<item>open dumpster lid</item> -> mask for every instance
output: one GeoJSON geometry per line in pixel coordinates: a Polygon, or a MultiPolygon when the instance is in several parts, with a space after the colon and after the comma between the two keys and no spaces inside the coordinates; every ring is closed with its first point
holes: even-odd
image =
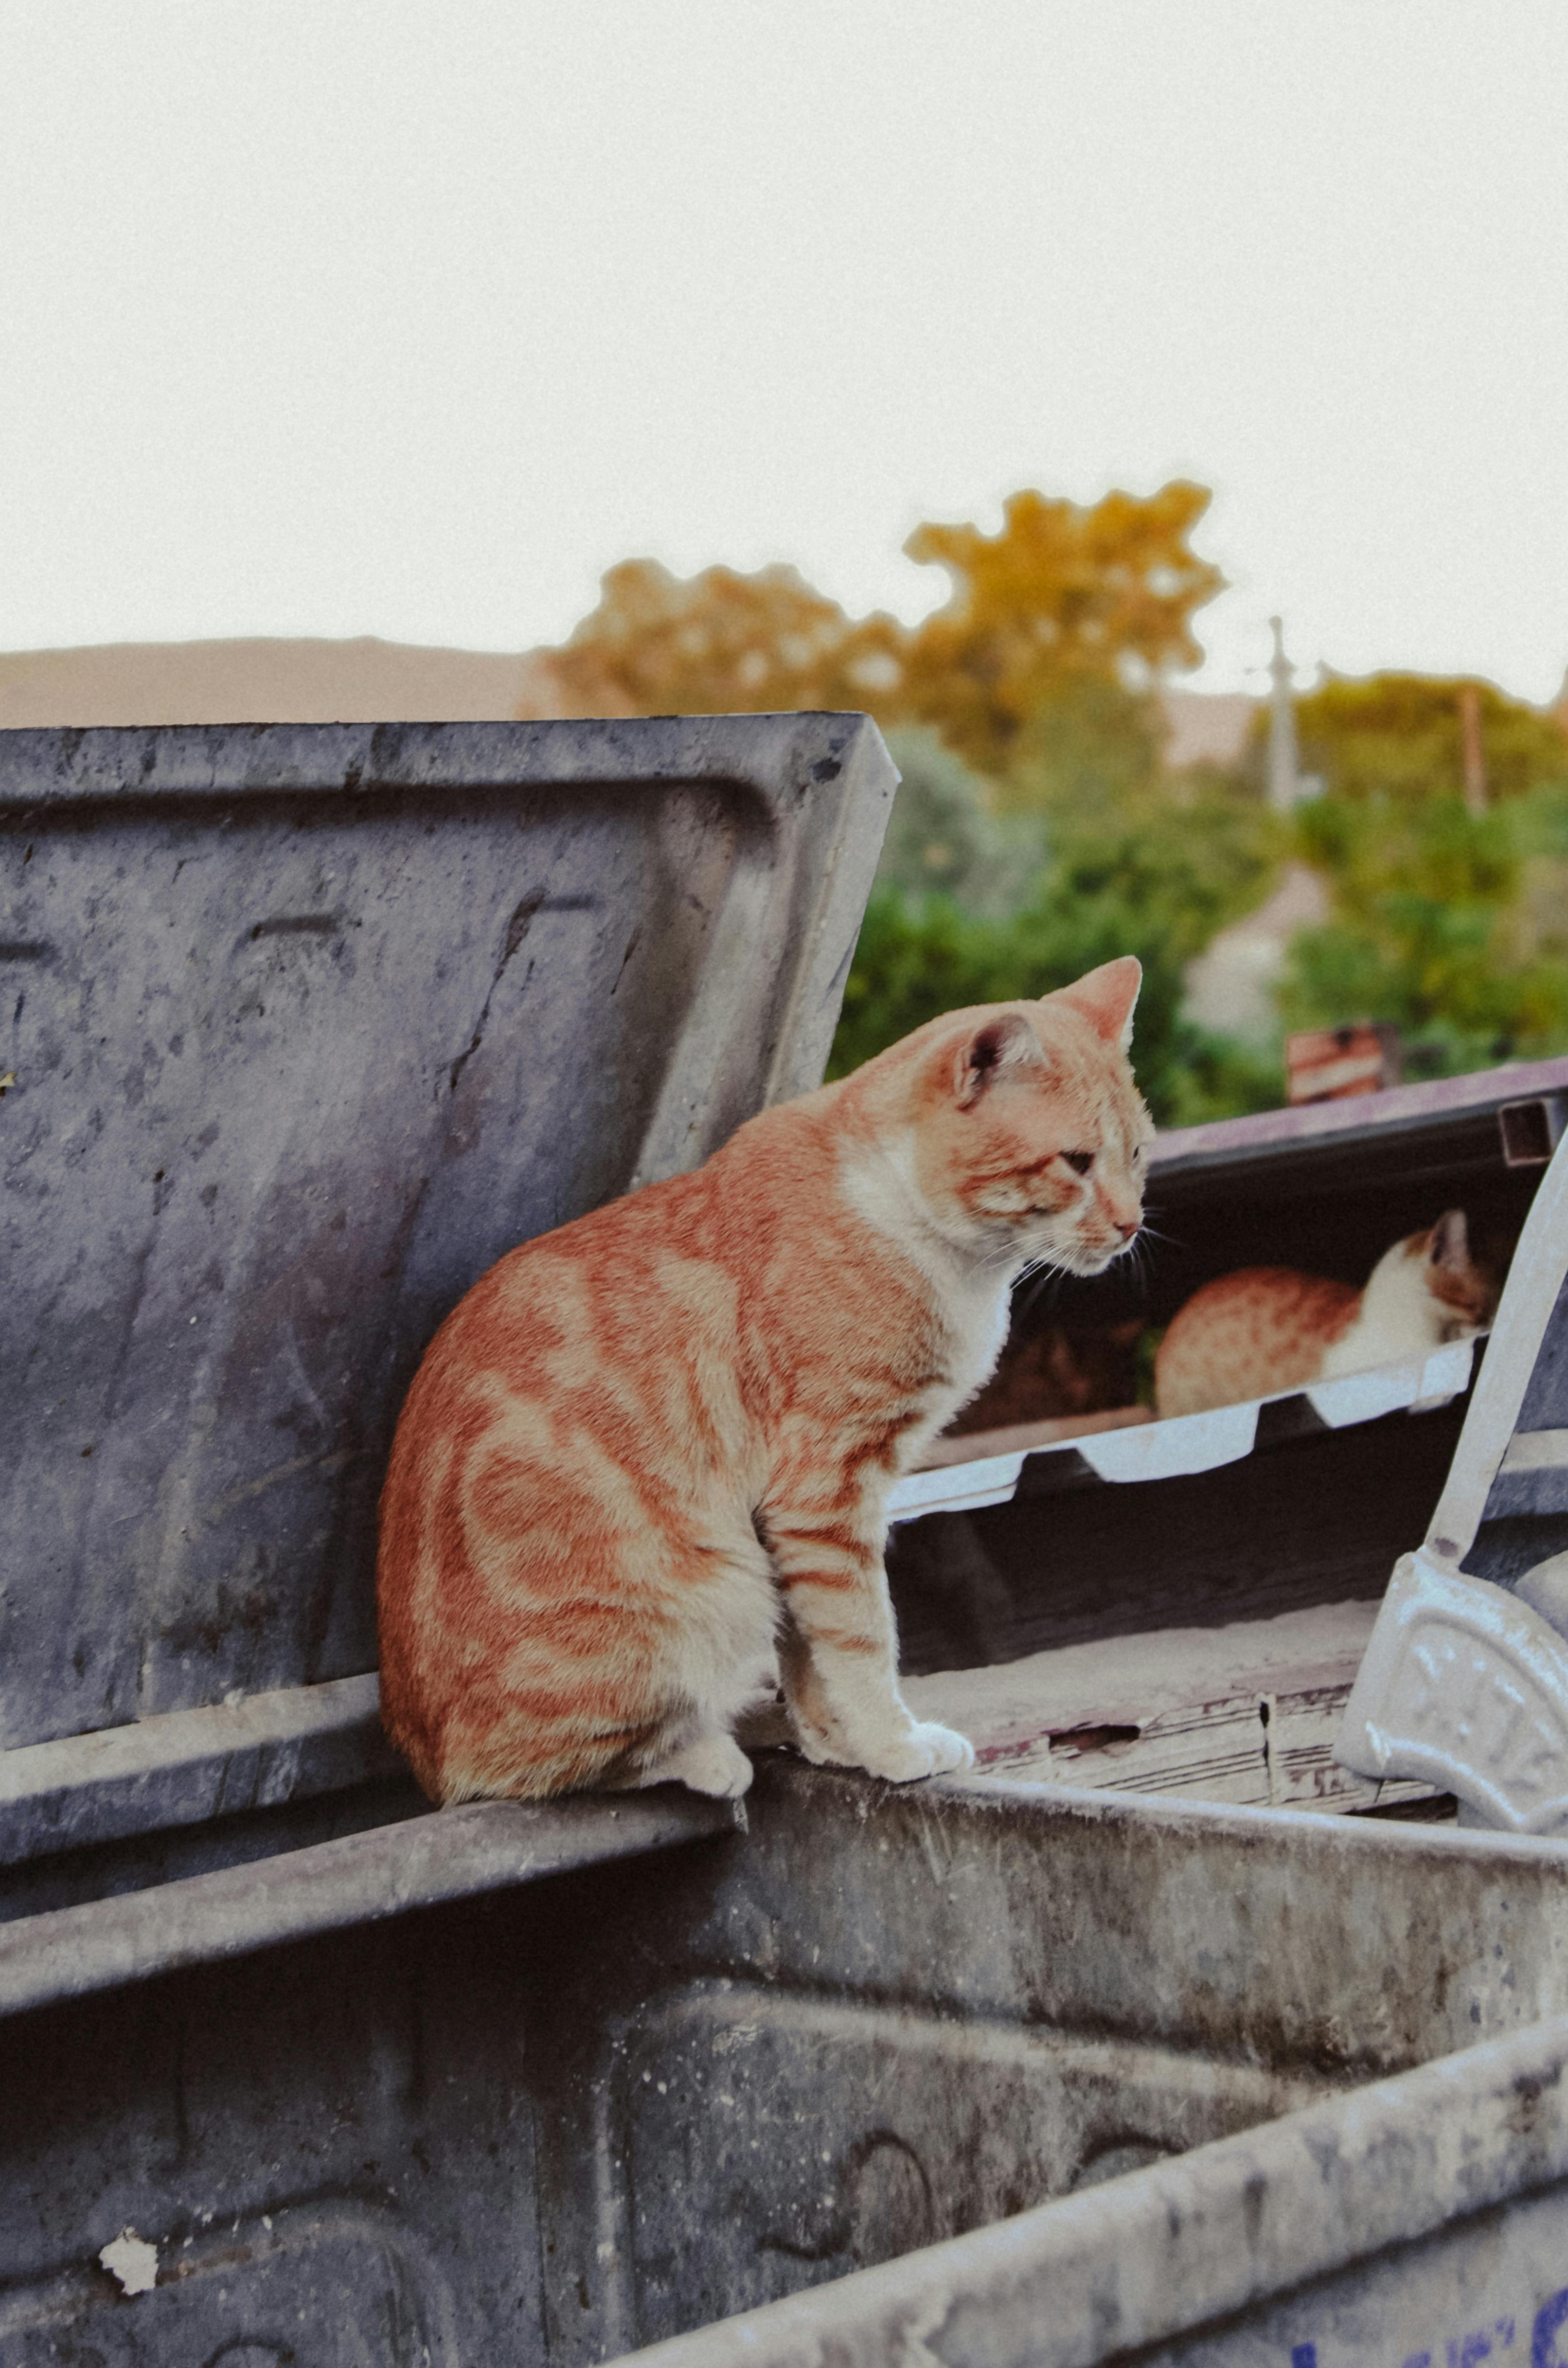
{"type": "Polygon", "coordinates": [[[506,1248],[642,1181],[697,1165],[750,1113],[820,1080],[896,779],[874,725],[854,715],[0,734],[0,1115],[6,1290],[0,1378],[5,1558],[0,1606],[0,1801],[20,1835],[35,1775],[53,1802],[51,1846],[98,1838],[87,1769],[115,1761],[100,1733],[149,1720],[119,1778],[119,1822],[207,1815],[222,1748],[188,1727],[265,1694],[267,1732],[328,1782],[338,1781],[312,1705],[336,1684],[373,1688],[373,1508],[395,1411],[429,1335],[468,1285],[506,1248]]]}

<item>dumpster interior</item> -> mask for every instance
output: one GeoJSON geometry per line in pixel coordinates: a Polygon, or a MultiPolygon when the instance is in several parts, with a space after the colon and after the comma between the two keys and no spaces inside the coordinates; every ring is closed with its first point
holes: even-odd
{"type": "Polygon", "coordinates": [[[1426,2060],[1509,2033],[1568,2004],[1567,1873],[1560,1852],[1410,1828],[1129,1803],[962,1780],[897,1791],[765,1756],[744,1836],[729,1828],[645,1856],[153,1979],[0,2022],[7,2149],[0,2359],[204,2368],[211,2361],[460,2368],[474,2361],[599,2361],[1069,2194],[1426,2060]],[[156,2251],[156,2287],[128,2297],[95,2257],[127,2226],[156,2251]]]}

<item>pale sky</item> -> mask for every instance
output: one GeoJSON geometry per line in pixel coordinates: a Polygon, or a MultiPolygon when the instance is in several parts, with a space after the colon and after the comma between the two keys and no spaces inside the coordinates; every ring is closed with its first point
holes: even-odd
{"type": "Polygon", "coordinates": [[[0,648],[236,634],[359,634],[508,650],[563,637],[615,560],[650,552],[678,571],[788,559],[847,607],[921,614],[946,582],[899,555],[921,517],[998,519],[1001,496],[1026,484],[1083,500],[1190,473],[1217,491],[1197,541],[1233,585],[1200,619],[1209,688],[1256,688],[1275,608],[1301,665],[1479,671],[1535,700],[1553,695],[1568,664],[1568,0],[0,0],[0,648]]]}

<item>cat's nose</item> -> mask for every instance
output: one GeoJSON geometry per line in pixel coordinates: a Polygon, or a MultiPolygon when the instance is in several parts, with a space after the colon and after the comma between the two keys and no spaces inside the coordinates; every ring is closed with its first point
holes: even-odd
{"type": "Polygon", "coordinates": [[[1138,1233],[1141,1220],[1114,1220],[1115,1228],[1124,1243],[1129,1241],[1138,1233]]]}

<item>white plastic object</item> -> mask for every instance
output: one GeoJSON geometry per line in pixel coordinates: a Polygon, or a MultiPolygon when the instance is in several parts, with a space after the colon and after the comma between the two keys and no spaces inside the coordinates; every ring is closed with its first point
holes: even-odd
{"type": "Polygon", "coordinates": [[[1423,1359],[1357,1372],[1308,1386],[1304,1394],[1317,1417],[1330,1428],[1336,1429],[1375,1418],[1403,1407],[1425,1410],[1446,1405],[1468,1387],[1473,1359],[1473,1340],[1467,1338],[1440,1347],[1423,1359]]]}
{"type": "Polygon", "coordinates": [[[1517,1833],[1552,1833],[1568,1825],[1568,1645],[1540,1615],[1509,1590],[1434,1563],[1423,1549],[1400,1560],[1348,1701],[1335,1754],[1341,1763],[1369,1778],[1417,1778],[1453,1793],[1487,1826],[1517,1833]]]}
{"type": "Polygon", "coordinates": [[[889,1499],[888,1515],[890,1521],[906,1520],[933,1511],[969,1510],[1012,1500],[1026,1452],[1019,1450],[970,1463],[911,1473],[897,1483],[889,1499]]]}
{"type": "Polygon", "coordinates": [[[1463,1572],[1498,1472],[1557,1469],[1568,1463],[1568,1433],[1518,1430],[1521,1409],[1568,1268],[1568,1163],[1560,1145],[1540,1184],[1518,1242],[1482,1371],[1442,1494],[1422,1547],[1398,1563],[1349,1700],[1334,1751],[1339,1763],[1369,1778],[1419,1778],[1455,1793],[1469,1822],[1516,1832],[1546,1833],[1568,1828],[1568,1643],[1537,1605],[1555,1600],[1553,1557],[1507,1589],[1463,1572]]]}
{"type": "Polygon", "coordinates": [[[1123,1483],[1202,1473],[1243,1459],[1252,1452],[1256,1440],[1259,1401],[1250,1401],[1201,1412],[1085,1436],[1072,1442],[1099,1479],[1123,1483]]]}
{"type": "MultiPolygon", "coordinates": [[[[1254,1400],[1186,1416],[1081,1434],[1053,1442],[911,1474],[897,1483],[889,1498],[888,1520],[897,1523],[938,1511],[971,1510],[1012,1500],[1026,1459],[1075,1453],[1102,1483],[1127,1484],[1203,1473],[1244,1459],[1255,1447],[1260,1407],[1271,1400],[1254,1400]]],[[[1304,1396],[1320,1420],[1332,1429],[1346,1428],[1404,1408],[1417,1412],[1446,1404],[1468,1386],[1474,1344],[1468,1338],[1435,1350],[1428,1357],[1353,1373],[1282,1397],[1304,1396]]],[[[1564,1463],[1568,1464],[1568,1434],[1564,1434],[1564,1463]]]]}

